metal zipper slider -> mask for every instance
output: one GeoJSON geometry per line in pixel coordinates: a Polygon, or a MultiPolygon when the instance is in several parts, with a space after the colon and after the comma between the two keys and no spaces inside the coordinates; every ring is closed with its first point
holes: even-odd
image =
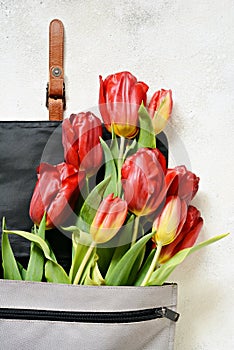
{"type": "Polygon", "coordinates": [[[159,309],[158,312],[162,318],[163,317],[164,317],[174,322],[177,322],[179,318],[180,314],[176,312],[173,310],[169,309],[166,307],[162,307],[160,311],[159,309]]]}

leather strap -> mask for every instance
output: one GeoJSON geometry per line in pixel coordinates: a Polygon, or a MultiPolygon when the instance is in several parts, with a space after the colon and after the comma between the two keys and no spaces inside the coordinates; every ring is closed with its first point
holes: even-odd
{"type": "Polygon", "coordinates": [[[58,121],[63,119],[63,111],[66,107],[65,102],[65,95],[64,72],[63,64],[64,48],[64,29],[63,24],[59,19],[55,19],[51,21],[49,29],[49,82],[47,86],[47,99],[46,104],[49,111],[49,119],[54,121],[58,121]]]}

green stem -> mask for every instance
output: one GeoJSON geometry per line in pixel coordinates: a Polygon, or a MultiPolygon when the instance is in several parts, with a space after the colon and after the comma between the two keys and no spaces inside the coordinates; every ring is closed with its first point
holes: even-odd
{"type": "Polygon", "coordinates": [[[141,286],[146,286],[150,278],[156,267],[160,254],[162,248],[162,244],[160,243],[161,242],[157,243],[157,248],[153,259],[150,266],[144,279],[141,284],[141,286]]]}
{"type": "Polygon", "coordinates": [[[90,177],[86,176],[86,193],[87,197],[89,193],[89,178],[90,177]]]}
{"type": "Polygon", "coordinates": [[[113,141],[116,136],[114,132],[113,124],[111,124],[111,131],[112,139],[113,141]]]}
{"type": "Polygon", "coordinates": [[[140,216],[136,216],[134,224],[134,226],[132,238],[131,247],[134,245],[137,239],[138,230],[140,218],[140,216]]]}
{"type": "Polygon", "coordinates": [[[79,282],[85,267],[90,257],[95,246],[95,245],[94,241],[90,246],[86,253],[78,270],[74,279],[73,285],[74,284],[78,284],[79,282]]]}
{"type": "Polygon", "coordinates": [[[119,198],[121,195],[121,191],[122,187],[121,180],[121,170],[124,159],[123,158],[124,151],[125,139],[124,137],[120,137],[120,145],[119,149],[118,166],[118,192],[119,198]]]}

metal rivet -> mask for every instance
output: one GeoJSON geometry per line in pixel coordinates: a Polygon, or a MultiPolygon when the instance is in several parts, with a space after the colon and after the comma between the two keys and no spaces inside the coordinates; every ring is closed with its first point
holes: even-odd
{"type": "Polygon", "coordinates": [[[56,67],[52,69],[52,72],[53,76],[58,77],[62,74],[62,72],[60,68],[56,67]]]}

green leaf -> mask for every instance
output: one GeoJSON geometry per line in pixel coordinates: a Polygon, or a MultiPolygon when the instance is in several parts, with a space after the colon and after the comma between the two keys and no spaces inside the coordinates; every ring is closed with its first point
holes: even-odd
{"type": "Polygon", "coordinates": [[[146,260],[143,266],[139,272],[135,281],[134,285],[136,286],[140,286],[144,279],[149,269],[153,259],[155,253],[155,249],[151,251],[146,260]]]}
{"type": "Polygon", "coordinates": [[[138,256],[141,252],[143,248],[149,240],[153,235],[155,233],[149,233],[136,242],[125,254],[122,258],[117,264],[110,275],[106,279],[106,284],[109,285],[117,286],[122,285],[126,285],[128,284],[129,276],[133,267],[134,264],[138,256]]]}
{"type": "Polygon", "coordinates": [[[61,229],[65,231],[72,232],[76,232],[76,230],[79,234],[80,230],[77,226],[73,225],[71,226],[65,227],[61,226],[61,229]]]}
{"type": "Polygon", "coordinates": [[[27,270],[21,265],[23,264],[20,264],[17,260],[17,265],[21,275],[23,281],[24,280],[25,280],[27,270]]]}
{"type": "Polygon", "coordinates": [[[197,245],[190,248],[187,248],[180,251],[158,269],[153,273],[147,285],[162,285],[177,266],[183,262],[187,256],[196,251],[223,238],[227,236],[229,234],[223,234],[211,238],[197,245]]]}
{"type": "Polygon", "coordinates": [[[66,284],[70,284],[71,282],[69,278],[63,268],[59,264],[52,261],[53,260],[48,260],[45,265],[45,275],[47,282],[58,283],[66,284]]]}
{"type": "Polygon", "coordinates": [[[1,241],[2,247],[2,257],[3,275],[4,279],[17,280],[22,280],[22,278],[16,261],[10,244],[8,236],[5,232],[6,228],[6,225],[5,218],[3,218],[2,223],[2,243],[1,241]]]}
{"type": "Polygon", "coordinates": [[[116,247],[113,255],[107,272],[105,278],[108,279],[117,264],[128,250],[130,246],[131,241],[134,222],[134,214],[133,216],[132,214],[127,223],[123,226],[118,233],[118,238],[117,247],[116,247]]]}
{"type": "Polygon", "coordinates": [[[129,276],[128,285],[134,285],[134,281],[136,280],[136,277],[140,269],[144,259],[146,250],[146,246],[143,246],[142,250],[141,251],[137,257],[137,258],[134,264],[130,274],[129,276]]]}
{"type": "Polygon", "coordinates": [[[69,274],[70,279],[73,284],[74,280],[74,279],[79,268],[86,253],[87,253],[88,247],[80,244],[78,244],[75,250],[69,274]]]}
{"type": "Polygon", "coordinates": [[[107,186],[105,191],[104,196],[105,197],[109,194],[114,193],[114,194],[116,197],[118,193],[117,182],[117,171],[114,159],[110,149],[106,143],[101,137],[100,140],[105,157],[105,179],[111,176],[111,180],[107,186]]]}
{"type": "Polygon", "coordinates": [[[74,279],[79,268],[83,260],[83,259],[87,252],[89,247],[88,245],[83,245],[78,243],[76,246],[74,253],[70,270],[69,275],[71,281],[73,284],[74,279]]]}
{"type": "Polygon", "coordinates": [[[138,148],[144,148],[142,147],[151,148],[156,148],[156,140],[152,122],[152,120],[147,111],[143,103],[142,103],[139,109],[138,114],[139,114],[140,128],[138,142],[138,148]]]}
{"type": "MultiPolygon", "coordinates": [[[[94,248],[85,267],[83,271],[80,279],[78,283],[79,284],[85,284],[86,278],[86,277],[90,275],[90,272],[91,270],[98,258],[96,254],[96,248],[94,248]]],[[[73,283],[74,285],[74,282],[73,283]]]]}
{"type": "MultiPolygon", "coordinates": [[[[25,278],[25,280],[32,281],[42,281],[44,270],[44,254],[41,249],[41,248],[37,246],[33,241],[31,244],[30,257],[29,261],[25,278]]],[[[36,229],[34,233],[36,235],[42,238],[43,239],[45,239],[46,214],[47,213],[44,213],[44,215],[42,219],[38,230],[36,229]]]]}
{"type": "Polygon", "coordinates": [[[138,149],[138,144],[136,140],[137,139],[132,139],[134,140],[128,140],[128,144],[127,144],[125,152],[123,158],[124,160],[128,157],[136,153],[138,149]]]}
{"type": "Polygon", "coordinates": [[[92,222],[96,214],[98,208],[103,198],[103,196],[108,185],[111,179],[111,175],[109,177],[105,179],[96,186],[91,192],[88,196],[84,203],[82,207],[75,226],[82,231],[89,232],[89,229],[92,222]]]}
{"type": "Polygon", "coordinates": [[[88,269],[87,274],[84,281],[84,285],[92,285],[97,286],[104,285],[105,283],[105,282],[100,271],[97,262],[99,257],[95,256],[93,261],[89,264],[89,268],[88,269]]]}
{"type": "MultiPolygon", "coordinates": [[[[115,250],[114,246],[104,247],[97,246],[97,254],[99,258],[98,261],[98,265],[101,272],[103,276],[105,276],[109,266],[115,250]]],[[[110,240],[109,242],[106,243],[110,243],[110,240]]]]}
{"type": "Polygon", "coordinates": [[[44,240],[40,237],[35,235],[35,234],[29,232],[18,230],[5,230],[3,231],[7,234],[15,234],[24,238],[28,240],[37,244],[43,251],[46,258],[50,260],[50,250],[48,246],[44,240]]]}
{"type": "Polygon", "coordinates": [[[11,231],[7,230],[3,231],[7,234],[15,234],[20,236],[30,241],[35,243],[40,247],[43,252],[46,259],[50,261],[49,265],[46,262],[45,271],[45,275],[47,279],[48,277],[48,281],[52,282],[61,283],[70,283],[70,280],[63,268],[55,261],[52,259],[50,249],[45,241],[40,237],[32,233],[27,232],[18,230],[11,231]]]}
{"type": "Polygon", "coordinates": [[[111,143],[110,148],[113,158],[116,164],[116,166],[117,166],[119,154],[119,151],[118,140],[115,134],[113,134],[111,143]]]}
{"type": "Polygon", "coordinates": [[[104,280],[102,275],[99,269],[97,262],[96,262],[94,267],[92,271],[92,279],[93,283],[95,283],[97,285],[105,285],[105,280],[104,280]]]}
{"type": "Polygon", "coordinates": [[[48,240],[45,240],[45,241],[48,246],[50,250],[50,255],[53,261],[56,262],[57,262],[57,259],[54,253],[48,240]]]}

